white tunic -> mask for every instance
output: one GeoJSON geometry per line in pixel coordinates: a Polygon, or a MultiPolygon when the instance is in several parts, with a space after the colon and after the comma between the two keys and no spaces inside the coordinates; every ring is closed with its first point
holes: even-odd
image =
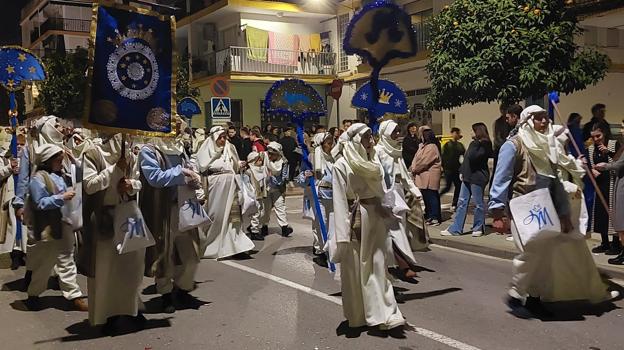
{"type": "Polygon", "coordinates": [[[224,258],[252,250],[255,246],[242,230],[240,212],[232,215],[232,208],[234,204],[238,206],[238,200],[235,204],[234,199],[238,197],[239,191],[233,161],[228,155],[228,152],[223,152],[219,158],[212,159],[208,166],[209,171],[215,174],[207,176],[207,187],[205,191],[207,199],[205,207],[208,216],[212,218],[213,222],[205,233],[203,243],[205,247],[203,257],[213,259],[224,258]]]}
{"type": "Polygon", "coordinates": [[[329,245],[331,261],[341,264],[341,276],[343,307],[344,315],[347,319],[350,327],[369,326],[381,325],[390,328],[402,325],[405,321],[398,307],[394,294],[392,285],[387,276],[387,250],[389,238],[388,232],[375,204],[360,204],[361,218],[361,242],[351,235],[350,212],[348,200],[354,199],[357,194],[361,200],[379,199],[382,195],[381,182],[379,188],[373,189],[355,173],[351,169],[343,157],[334,164],[333,179],[333,196],[335,223],[335,232],[329,245]]]}
{"type": "MultiPolygon", "coordinates": [[[[109,317],[120,315],[137,316],[140,298],[139,293],[144,271],[145,249],[141,249],[123,254],[118,254],[114,246],[112,232],[102,232],[102,234],[95,233],[96,238],[95,278],[88,278],[89,320],[92,325],[104,324],[109,317]]],[[[122,200],[117,191],[117,185],[123,174],[115,164],[108,164],[100,173],[93,160],[85,156],[83,171],[83,190],[90,195],[105,189],[104,206],[114,206],[122,200]]],[[[137,180],[131,180],[133,184],[133,195],[141,189],[141,182],[137,180]]],[[[107,163],[103,158],[95,161],[107,163]]],[[[129,172],[135,175],[135,170],[129,172]]]]}

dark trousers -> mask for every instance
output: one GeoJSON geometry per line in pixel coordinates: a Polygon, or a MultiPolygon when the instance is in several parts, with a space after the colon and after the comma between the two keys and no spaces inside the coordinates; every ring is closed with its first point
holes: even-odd
{"type": "Polygon", "coordinates": [[[298,174],[298,169],[300,161],[300,157],[292,157],[294,158],[287,159],[289,168],[289,181],[293,181],[293,180],[298,174]]]}
{"type": "Polygon", "coordinates": [[[421,191],[425,205],[425,220],[435,220],[442,221],[441,212],[440,195],[437,190],[425,189],[421,189],[421,191]]]}
{"type": "Polygon", "coordinates": [[[440,192],[440,196],[442,196],[449,192],[452,185],[454,188],[454,193],[452,201],[452,206],[457,207],[457,203],[459,198],[461,187],[461,183],[459,171],[450,171],[445,173],[445,186],[440,192]]]}

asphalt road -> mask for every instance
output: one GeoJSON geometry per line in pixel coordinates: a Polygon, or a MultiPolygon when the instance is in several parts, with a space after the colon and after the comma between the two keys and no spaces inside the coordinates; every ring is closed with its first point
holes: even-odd
{"type": "MultiPolygon", "coordinates": [[[[620,333],[624,326],[624,301],[593,306],[577,303],[552,304],[548,306],[556,312],[556,318],[549,320],[520,320],[507,313],[502,301],[510,279],[511,265],[509,261],[434,246],[429,252],[415,253],[421,268],[417,284],[396,282],[401,311],[413,327],[403,334],[386,334],[367,329],[351,330],[345,327],[342,314],[339,284],[327,270],[314,264],[311,248],[312,237],[308,222],[301,219],[301,198],[288,198],[289,217],[296,232],[292,238],[281,238],[276,227],[266,241],[258,243],[252,260],[202,261],[197,275],[198,287],[192,294],[198,299],[193,308],[179,311],[172,315],[159,314],[158,299],[151,280],[145,279],[142,298],[147,308],[148,327],[144,331],[113,337],[104,336],[96,329],[88,327],[85,313],[69,311],[58,291],[46,291],[44,299],[47,308],[38,312],[23,311],[20,301],[27,296],[16,290],[24,271],[0,270],[0,282],[3,286],[0,296],[0,349],[310,349],[389,349],[404,350],[427,349],[602,349],[624,349],[624,336],[620,333]]],[[[86,279],[80,278],[81,287],[86,291],[86,279]]]]}

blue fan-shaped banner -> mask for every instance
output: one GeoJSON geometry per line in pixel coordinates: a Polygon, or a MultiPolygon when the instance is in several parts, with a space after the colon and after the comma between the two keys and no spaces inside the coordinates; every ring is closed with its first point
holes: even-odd
{"type": "Polygon", "coordinates": [[[197,100],[191,97],[186,97],[177,102],[177,112],[178,114],[190,119],[194,115],[201,114],[201,109],[199,104],[197,100]]]}
{"type": "Polygon", "coordinates": [[[44,67],[39,58],[27,50],[23,48],[15,46],[5,46],[0,48],[0,84],[9,91],[17,91],[25,87],[26,83],[33,81],[45,80],[46,76],[44,67]]]}
{"type": "Polygon", "coordinates": [[[265,106],[268,113],[276,113],[287,114],[293,119],[303,119],[324,116],[326,113],[324,102],[318,91],[308,84],[298,79],[284,79],[274,83],[268,91],[265,98],[265,106]]]}
{"type": "MultiPolygon", "coordinates": [[[[299,79],[286,79],[275,82],[267,92],[264,103],[267,112],[271,114],[285,114],[289,116],[297,126],[297,140],[302,149],[303,154],[302,159],[302,171],[307,170],[312,170],[313,167],[309,159],[309,151],[304,141],[303,130],[304,119],[323,116],[327,113],[326,112],[323,99],[316,89],[299,79]]],[[[322,235],[323,241],[327,242],[328,236],[328,232],[324,222],[316,187],[314,177],[308,177],[306,181],[312,195],[312,199],[315,207],[315,211],[322,235]]],[[[334,272],[335,268],[334,264],[330,262],[329,267],[330,271],[334,272]]]]}
{"type": "Polygon", "coordinates": [[[393,82],[386,80],[378,80],[378,94],[379,98],[377,102],[373,99],[373,92],[369,81],[360,87],[352,99],[352,106],[356,108],[365,109],[369,111],[373,111],[373,115],[376,120],[382,117],[386,114],[396,114],[403,115],[408,113],[408,102],[405,92],[393,82]]]}
{"type": "Polygon", "coordinates": [[[383,1],[376,1],[365,6],[352,18],[347,28],[343,44],[343,48],[347,54],[356,54],[365,58],[373,68],[379,70],[391,60],[395,58],[407,58],[415,55],[417,51],[416,36],[412,26],[410,17],[405,11],[394,3],[383,1]]]}

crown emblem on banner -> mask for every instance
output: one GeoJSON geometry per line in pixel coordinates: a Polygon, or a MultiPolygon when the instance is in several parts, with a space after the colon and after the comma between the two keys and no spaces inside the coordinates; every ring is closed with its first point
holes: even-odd
{"type": "Polygon", "coordinates": [[[143,41],[151,48],[153,52],[157,52],[157,40],[152,29],[150,28],[145,29],[143,24],[139,24],[135,27],[128,27],[125,34],[120,33],[118,30],[115,30],[116,36],[114,37],[107,37],[107,41],[111,43],[117,47],[121,46],[124,42],[130,39],[138,39],[143,41]]]}
{"type": "Polygon", "coordinates": [[[388,92],[384,89],[383,88],[380,92],[379,97],[379,103],[385,104],[389,104],[390,102],[391,97],[392,99],[393,93],[388,92]]]}

